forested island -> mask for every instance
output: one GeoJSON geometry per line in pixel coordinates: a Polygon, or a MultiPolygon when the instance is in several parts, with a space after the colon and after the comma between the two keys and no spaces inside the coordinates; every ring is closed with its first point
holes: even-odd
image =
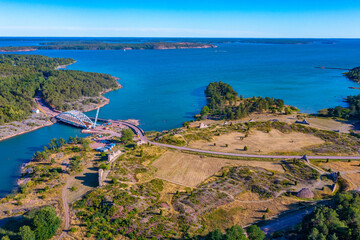
{"type": "Polygon", "coordinates": [[[350,71],[345,73],[345,76],[351,80],[356,82],[359,83],[360,83],[360,67],[356,67],[350,70],[350,71]]]}
{"type": "MultiPolygon", "coordinates": [[[[324,109],[319,111],[319,115],[328,117],[332,117],[341,118],[349,120],[358,120],[360,117],[360,93],[359,95],[355,95],[349,96],[346,97],[345,101],[348,105],[348,107],[337,106],[333,108],[324,109]]],[[[347,78],[355,82],[360,83],[360,67],[356,67],[347,72],[344,74],[347,78]]]]}
{"type": "Polygon", "coordinates": [[[268,97],[263,98],[261,97],[243,98],[241,95],[239,98],[238,94],[229,84],[221,82],[213,82],[208,85],[205,91],[205,94],[207,98],[207,105],[203,107],[200,114],[202,118],[217,119],[225,119],[230,120],[239,119],[247,116],[251,113],[256,112],[261,112],[282,113],[289,114],[294,111],[298,111],[298,109],[294,107],[285,105],[284,100],[280,99],[276,99],[268,97]]]}
{"type": "Polygon", "coordinates": [[[114,43],[95,41],[62,41],[60,42],[48,42],[42,43],[38,46],[26,46],[4,47],[0,47],[0,52],[18,52],[23,51],[46,50],[153,50],[176,49],[199,48],[215,48],[216,46],[212,44],[208,44],[193,42],[162,42],[140,43],[114,43]]]}
{"type": "Polygon", "coordinates": [[[36,95],[40,95],[45,101],[58,110],[68,110],[74,106],[70,105],[74,102],[78,105],[86,105],[93,101],[97,102],[101,92],[111,89],[118,89],[118,84],[113,76],[106,74],[86,72],[71,70],[55,70],[59,66],[68,65],[75,62],[75,59],[65,58],[52,58],[44,56],[34,55],[22,55],[10,54],[0,56],[0,124],[26,119],[32,112],[36,105],[33,99],[36,95]],[[81,98],[83,102],[76,102],[81,98]]]}

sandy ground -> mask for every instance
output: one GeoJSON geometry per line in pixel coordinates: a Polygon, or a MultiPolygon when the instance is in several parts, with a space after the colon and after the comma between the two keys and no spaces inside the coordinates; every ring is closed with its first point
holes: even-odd
{"type": "Polygon", "coordinates": [[[264,154],[268,153],[281,152],[293,152],[301,150],[302,148],[320,144],[324,143],[324,141],[312,135],[302,133],[294,132],[287,134],[281,132],[277,130],[272,130],[268,133],[261,132],[255,130],[250,133],[248,137],[243,138],[245,134],[234,132],[229,134],[225,134],[217,137],[212,142],[202,141],[197,141],[190,144],[190,147],[201,149],[216,151],[226,152],[243,153],[244,146],[247,146],[248,150],[245,153],[260,153],[260,152],[264,154]],[[216,143],[216,146],[213,144],[216,143]],[[225,145],[228,144],[228,147],[225,145]]]}
{"type": "Polygon", "coordinates": [[[253,161],[231,160],[221,158],[203,157],[196,155],[182,153],[175,151],[168,151],[151,164],[158,169],[154,176],[184,186],[194,187],[219,171],[223,166],[247,166],[260,167],[271,170],[281,172],[285,172],[278,162],[253,161]]]}
{"type": "Polygon", "coordinates": [[[51,122],[47,120],[45,115],[41,112],[39,113],[33,113],[28,119],[21,121],[16,121],[2,125],[0,125],[0,141],[18,135],[35,130],[42,127],[52,125],[52,122],[51,122]]]}

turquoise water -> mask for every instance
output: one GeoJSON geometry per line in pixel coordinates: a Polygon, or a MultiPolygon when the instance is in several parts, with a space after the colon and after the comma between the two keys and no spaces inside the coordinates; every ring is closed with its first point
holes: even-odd
{"type": "MultiPolygon", "coordinates": [[[[317,69],[316,66],[351,68],[360,65],[360,40],[336,40],[336,44],[326,44],[316,43],[305,45],[266,44],[220,43],[216,49],[196,49],[144,51],[76,51],[69,50],[55,51],[37,51],[23,54],[39,54],[54,57],[71,57],[78,61],[67,69],[108,73],[119,78],[124,88],[106,94],[111,103],[100,110],[100,118],[123,119],[134,118],[140,120],[141,126],[144,130],[162,130],[181,126],[184,121],[191,120],[194,114],[198,113],[205,102],[203,91],[208,83],[214,81],[223,81],[231,84],[238,93],[246,97],[257,96],[267,96],[281,98],[287,103],[298,107],[303,112],[314,113],[320,109],[344,104],[342,99],[348,95],[359,94],[359,90],[348,89],[352,86],[359,86],[343,77],[342,70],[317,69]]],[[[80,135],[79,130],[65,125],[56,124],[15,138],[0,142],[0,150],[2,154],[0,158],[4,171],[0,170],[0,191],[5,193],[11,190],[20,165],[31,158],[33,152],[45,145],[53,137],[62,137],[66,138],[70,135],[80,135]]],[[[1,41],[0,45],[7,46],[12,42],[1,41]]],[[[23,42],[17,42],[13,45],[28,45],[23,42]]],[[[93,111],[88,115],[96,115],[93,111]]]]}

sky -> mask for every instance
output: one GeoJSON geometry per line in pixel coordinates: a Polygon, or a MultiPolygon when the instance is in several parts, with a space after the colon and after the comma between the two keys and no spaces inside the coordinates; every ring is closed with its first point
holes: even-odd
{"type": "Polygon", "coordinates": [[[167,0],[126,0],[22,0],[0,0],[0,36],[26,36],[113,37],[231,37],[293,38],[360,38],[360,0],[220,0],[183,0],[179,1],[167,0]]]}

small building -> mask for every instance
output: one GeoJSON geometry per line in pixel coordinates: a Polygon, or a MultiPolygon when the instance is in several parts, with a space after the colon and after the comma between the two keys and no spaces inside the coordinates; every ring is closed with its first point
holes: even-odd
{"type": "Polygon", "coordinates": [[[200,129],[207,128],[208,128],[208,125],[204,124],[205,123],[200,123],[199,127],[200,129]]]}
{"type": "Polygon", "coordinates": [[[100,147],[95,149],[97,150],[95,151],[102,152],[107,152],[110,150],[108,148],[104,147],[100,147]]]}
{"type": "Polygon", "coordinates": [[[297,193],[297,197],[302,198],[310,199],[314,198],[314,193],[308,188],[304,188],[302,189],[297,193]]]}

